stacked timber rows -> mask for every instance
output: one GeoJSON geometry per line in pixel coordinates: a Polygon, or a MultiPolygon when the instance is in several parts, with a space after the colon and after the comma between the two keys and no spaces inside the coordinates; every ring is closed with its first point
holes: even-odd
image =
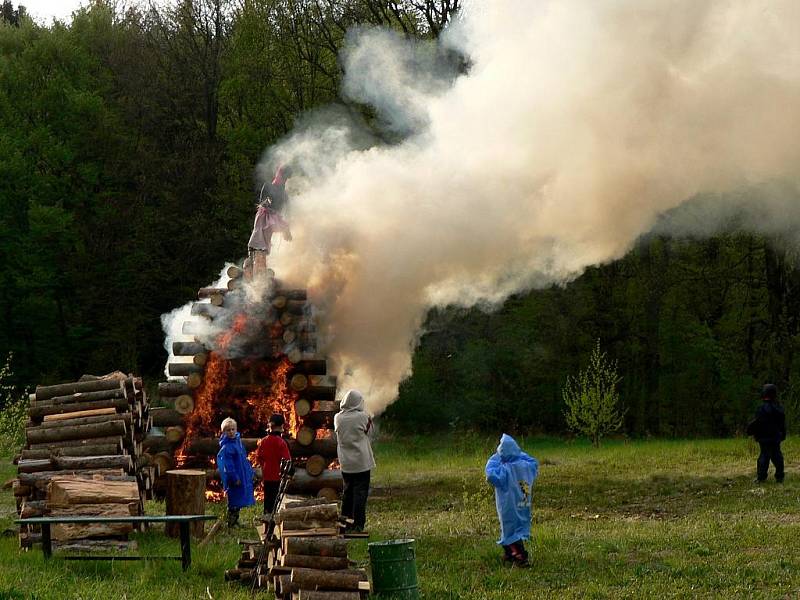
{"type": "MultiPolygon", "coordinates": [[[[106,377],[83,376],[80,381],[50,386],[38,386],[35,393],[30,395],[29,420],[26,429],[26,444],[16,459],[18,474],[13,486],[18,513],[21,518],[41,516],[123,516],[143,513],[143,501],[149,497],[155,475],[154,470],[141,464],[141,445],[150,427],[149,405],[140,378],[115,373],[106,377]]],[[[127,525],[113,526],[59,526],[53,530],[53,539],[57,542],[68,542],[82,546],[103,545],[98,541],[88,542],[82,538],[110,536],[115,540],[131,531],[127,525]]],[[[40,539],[36,532],[24,526],[20,533],[20,544],[27,547],[40,539]]],[[[110,541],[114,547],[125,542],[110,541]]]]}
{"type": "MultiPolygon", "coordinates": [[[[201,333],[212,326],[215,331],[230,329],[235,321],[248,329],[251,347],[246,358],[225,360],[225,386],[215,394],[218,422],[225,416],[235,416],[247,452],[255,450],[258,440],[266,431],[268,412],[281,412],[287,418],[287,431],[291,422],[296,423],[296,436],[287,440],[297,471],[291,491],[336,499],[342,488],[341,474],[336,465],[336,443],[331,437],[333,417],[339,408],[336,397],[336,377],[328,376],[326,360],[317,358],[316,328],[305,290],[284,289],[270,270],[264,286],[266,293],[258,319],[243,309],[245,291],[241,286],[250,276],[248,269],[233,266],[228,269],[230,280],[226,288],[200,288],[197,301],[191,308],[192,318],[183,323],[182,329],[187,341],[173,341],[172,355],[181,358],[168,364],[169,382],[159,383],[159,394],[166,408],[153,410],[153,425],[158,428],[144,443],[147,460],[163,473],[180,462],[181,466],[206,469],[209,483],[219,478],[213,463],[219,448],[216,431],[198,431],[188,425],[199,412],[209,407],[198,407],[198,397],[212,361],[211,349],[203,343],[201,333]],[[277,404],[274,398],[276,377],[283,380],[283,396],[277,404]],[[241,416],[252,404],[264,404],[270,411],[257,410],[255,415],[241,416]]],[[[162,495],[166,484],[162,477],[155,484],[156,495],[162,495]]]]}
{"type": "Polygon", "coordinates": [[[276,526],[273,538],[265,543],[247,542],[237,567],[225,572],[226,581],[238,581],[255,589],[272,589],[277,600],[359,600],[369,594],[370,588],[366,571],[352,568],[348,557],[347,540],[339,536],[338,506],[323,499],[285,502],[276,515],[276,526]]]}

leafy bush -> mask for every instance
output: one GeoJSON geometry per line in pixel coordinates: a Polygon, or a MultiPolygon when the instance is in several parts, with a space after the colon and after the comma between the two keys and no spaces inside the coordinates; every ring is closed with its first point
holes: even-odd
{"type": "Polygon", "coordinates": [[[11,363],[12,354],[8,353],[4,364],[0,369],[0,456],[9,456],[23,446],[25,439],[25,425],[27,418],[27,410],[28,406],[27,395],[24,391],[20,391],[8,382],[12,379],[11,363]]]}
{"type": "Polygon", "coordinates": [[[609,360],[600,348],[600,343],[598,339],[590,357],[589,364],[586,369],[580,371],[577,377],[568,377],[562,393],[566,407],[565,416],[568,427],[577,434],[589,437],[595,447],[599,446],[601,437],[617,430],[622,426],[625,411],[619,408],[619,395],[617,386],[621,379],[619,375],[616,361],[609,360]]]}

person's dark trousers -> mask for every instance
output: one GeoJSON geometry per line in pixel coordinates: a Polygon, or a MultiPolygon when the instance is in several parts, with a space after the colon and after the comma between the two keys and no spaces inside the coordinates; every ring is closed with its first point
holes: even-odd
{"type": "Polygon", "coordinates": [[[366,505],[369,492],[370,476],[370,470],[358,473],[342,473],[343,479],[343,484],[342,515],[354,519],[353,527],[359,530],[363,530],[366,522],[366,505]]]}
{"type": "Polygon", "coordinates": [[[265,481],[263,482],[264,496],[264,514],[271,513],[273,510],[276,498],[278,494],[280,482],[265,481]]]}
{"type": "Polygon", "coordinates": [[[233,527],[237,525],[239,520],[240,508],[234,508],[229,505],[228,508],[228,527],[233,527]]]}
{"type": "Polygon", "coordinates": [[[784,459],[780,447],[780,442],[759,442],[760,450],[760,454],[757,461],[757,477],[759,481],[764,481],[767,479],[769,463],[771,461],[775,467],[775,479],[780,482],[784,480],[784,459]]]}

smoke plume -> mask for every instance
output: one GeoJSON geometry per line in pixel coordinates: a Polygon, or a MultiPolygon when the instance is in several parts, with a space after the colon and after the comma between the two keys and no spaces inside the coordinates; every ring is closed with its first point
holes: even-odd
{"type": "MultiPolygon", "coordinates": [[[[439,305],[496,305],[513,293],[575,277],[586,267],[620,258],[665,212],[704,192],[723,198],[737,190],[780,180],[789,200],[762,205],[798,213],[796,167],[800,162],[800,2],[778,0],[749,2],[688,0],[647,2],[621,0],[530,2],[495,0],[468,5],[438,46],[409,45],[387,31],[367,30],[354,35],[344,56],[347,96],[370,104],[385,126],[405,137],[387,145],[363,144],[363,135],[341,122],[308,124],[266,154],[264,161],[289,160],[302,172],[289,182],[294,241],[275,252],[270,261],[280,277],[308,287],[321,316],[344,385],[361,388],[373,413],[381,412],[396,396],[398,383],[409,374],[411,354],[427,309],[439,305]],[[457,51],[467,58],[469,69],[457,76],[441,58],[457,51]]],[[[697,233],[712,232],[731,210],[724,201],[707,203],[672,224],[690,228],[703,221],[697,233]]],[[[761,210],[749,210],[745,218],[759,219],[761,210]]]]}

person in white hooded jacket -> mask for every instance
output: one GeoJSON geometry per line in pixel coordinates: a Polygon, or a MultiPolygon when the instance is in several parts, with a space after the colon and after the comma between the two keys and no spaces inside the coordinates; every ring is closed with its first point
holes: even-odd
{"type": "Polygon", "coordinates": [[[372,422],[364,407],[364,398],[358,390],[349,390],[342,401],[339,412],[334,416],[334,428],[337,441],[338,458],[341,466],[344,485],[342,505],[342,515],[354,519],[353,530],[363,531],[366,523],[366,505],[369,492],[370,472],[375,466],[369,435],[372,428],[372,422]]]}

